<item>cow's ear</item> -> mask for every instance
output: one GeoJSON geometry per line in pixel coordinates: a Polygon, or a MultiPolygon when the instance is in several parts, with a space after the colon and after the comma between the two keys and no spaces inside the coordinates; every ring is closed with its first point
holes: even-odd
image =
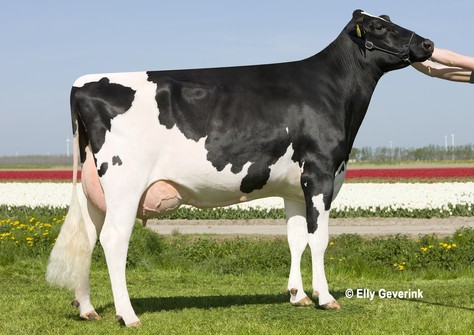
{"type": "Polygon", "coordinates": [[[353,20],[358,21],[356,20],[361,20],[363,19],[363,15],[364,11],[360,9],[358,9],[353,12],[353,20]]]}
{"type": "Polygon", "coordinates": [[[389,22],[392,22],[389,16],[387,15],[380,15],[380,19],[381,18],[389,22]]]}
{"type": "Polygon", "coordinates": [[[353,21],[352,19],[354,26],[353,31],[355,36],[359,37],[357,38],[361,38],[364,36],[365,32],[363,25],[364,16],[363,13],[365,13],[361,10],[357,10],[353,12],[353,21]]]}

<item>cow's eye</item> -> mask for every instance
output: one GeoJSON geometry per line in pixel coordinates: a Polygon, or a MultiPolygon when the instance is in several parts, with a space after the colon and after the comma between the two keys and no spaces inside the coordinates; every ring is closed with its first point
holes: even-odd
{"type": "Polygon", "coordinates": [[[386,27],[380,24],[378,25],[376,25],[375,28],[377,32],[384,32],[386,31],[386,27]]]}

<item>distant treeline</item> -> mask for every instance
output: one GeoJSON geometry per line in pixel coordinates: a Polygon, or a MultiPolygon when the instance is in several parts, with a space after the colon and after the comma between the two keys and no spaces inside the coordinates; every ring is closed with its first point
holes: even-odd
{"type": "Polygon", "coordinates": [[[37,167],[46,166],[48,167],[53,166],[72,166],[73,162],[72,156],[60,155],[50,155],[46,156],[34,155],[29,156],[10,156],[0,157],[0,166],[6,167],[10,166],[17,167],[37,167]]]}
{"type": "MultiPolygon", "coordinates": [[[[457,160],[461,161],[470,160],[474,160],[474,145],[450,146],[448,147],[431,145],[429,146],[420,148],[384,147],[373,148],[369,147],[357,148],[353,148],[350,155],[350,159],[357,162],[370,162],[377,163],[403,161],[448,161],[457,160]]],[[[56,166],[72,166],[72,156],[60,155],[41,156],[39,155],[32,155],[30,156],[14,156],[0,157],[0,166],[4,167],[13,166],[27,167],[56,166]]]]}
{"type": "Polygon", "coordinates": [[[432,145],[425,147],[418,148],[386,147],[370,148],[372,147],[353,148],[349,158],[358,162],[383,162],[406,161],[432,161],[455,160],[463,161],[466,160],[474,160],[474,145],[469,144],[460,146],[449,147],[432,145]]]}

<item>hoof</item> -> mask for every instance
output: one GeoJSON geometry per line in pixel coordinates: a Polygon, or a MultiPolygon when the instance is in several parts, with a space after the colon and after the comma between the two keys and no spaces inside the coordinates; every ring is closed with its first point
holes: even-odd
{"type": "Polygon", "coordinates": [[[142,326],[141,322],[139,321],[126,325],[129,328],[137,328],[142,326]]]}
{"type": "MultiPolygon", "coordinates": [[[[295,302],[291,302],[291,304],[295,307],[308,307],[313,305],[313,301],[306,296],[304,298],[299,301],[295,302]]],[[[288,296],[296,296],[298,292],[298,290],[294,288],[290,290],[285,291],[288,296]]]]}
{"type": "Polygon", "coordinates": [[[130,324],[125,324],[124,320],[123,319],[120,315],[116,315],[115,318],[115,322],[117,322],[121,324],[119,325],[123,325],[129,328],[137,328],[142,326],[141,322],[139,321],[134,322],[130,324]]]}
{"type": "Polygon", "coordinates": [[[341,308],[340,304],[336,301],[334,300],[326,304],[322,305],[320,305],[320,308],[324,310],[340,310],[341,308]]]}
{"type": "Polygon", "coordinates": [[[74,308],[78,308],[80,307],[80,303],[75,299],[71,302],[71,306],[76,307],[74,308]]]}
{"type": "Polygon", "coordinates": [[[309,307],[313,305],[313,301],[309,298],[308,297],[304,297],[304,298],[297,302],[291,304],[295,307],[309,307]]]}
{"type": "Polygon", "coordinates": [[[313,291],[312,296],[313,299],[315,300],[319,299],[319,292],[317,291],[313,291]]]}
{"type": "Polygon", "coordinates": [[[97,314],[95,310],[92,311],[83,315],[80,315],[80,318],[84,320],[91,321],[96,321],[101,320],[101,317],[97,314]]]}

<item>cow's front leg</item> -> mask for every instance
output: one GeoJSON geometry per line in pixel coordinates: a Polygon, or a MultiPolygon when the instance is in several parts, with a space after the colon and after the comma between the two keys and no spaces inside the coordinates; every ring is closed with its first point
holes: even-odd
{"type": "Polygon", "coordinates": [[[306,170],[306,165],[301,178],[302,189],[305,196],[307,225],[308,233],[308,243],[311,249],[313,277],[313,298],[319,298],[319,304],[322,309],[339,309],[340,306],[329,291],[324,269],[324,255],[328,244],[329,236],[328,228],[330,205],[333,197],[334,177],[333,173],[322,173],[311,166],[306,170]]]}
{"type": "Polygon", "coordinates": [[[305,204],[302,202],[298,202],[287,199],[285,199],[285,208],[287,223],[287,234],[291,257],[290,273],[288,283],[288,292],[290,295],[290,301],[293,306],[310,306],[313,304],[304,291],[300,266],[302,255],[308,244],[308,236],[306,219],[305,214],[305,204]]]}
{"type": "Polygon", "coordinates": [[[313,203],[319,213],[317,221],[318,227],[314,233],[309,234],[308,241],[311,250],[313,278],[313,299],[319,298],[319,306],[323,309],[332,310],[341,308],[339,304],[329,292],[327,280],[325,275],[324,264],[324,255],[328,244],[329,236],[328,227],[329,215],[329,211],[324,208],[323,198],[322,195],[313,198],[313,203]]]}

